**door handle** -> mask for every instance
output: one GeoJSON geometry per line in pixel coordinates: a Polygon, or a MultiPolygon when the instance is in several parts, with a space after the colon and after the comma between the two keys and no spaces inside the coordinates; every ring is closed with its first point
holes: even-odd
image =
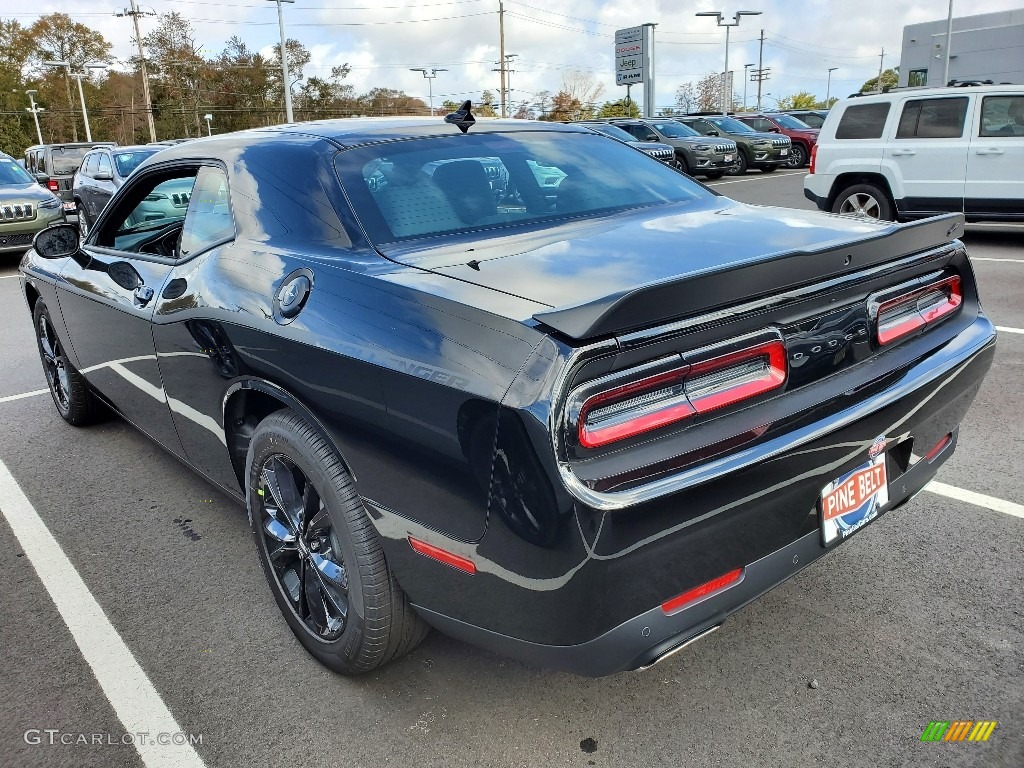
{"type": "Polygon", "coordinates": [[[909,149],[899,149],[891,151],[892,156],[911,156],[916,154],[915,150],[909,149]]]}
{"type": "Polygon", "coordinates": [[[154,295],[154,291],[150,286],[141,285],[134,290],[134,302],[137,307],[145,307],[152,299],[154,295]]]}
{"type": "Polygon", "coordinates": [[[1000,155],[1005,154],[1003,150],[999,148],[983,148],[976,150],[976,154],[981,155],[1000,155]]]}

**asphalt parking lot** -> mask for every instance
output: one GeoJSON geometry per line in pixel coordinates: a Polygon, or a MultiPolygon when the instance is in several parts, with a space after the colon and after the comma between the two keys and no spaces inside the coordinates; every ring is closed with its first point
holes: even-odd
{"type": "MultiPolygon", "coordinates": [[[[984,308],[1002,330],[995,363],[961,430],[958,451],[939,473],[940,486],[874,523],[850,542],[736,615],[720,631],[647,672],[590,680],[524,665],[433,634],[412,654],[369,676],[349,680],[329,673],[303,651],[280,616],[258,565],[244,511],[118,419],[81,431],[63,424],[45,391],[29,316],[19,292],[15,258],[0,257],[0,301],[6,320],[0,350],[0,512],[0,645],[6,658],[0,682],[0,766],[252,765],[441,766],[1024,766],[1024,433],[1019,426],[1024,407],[1024,226],[972,226],[965,237],[979,278],[984,308]],[[122,735],[142,716],[202,739],[192,750],[141,755],[122,735]],[[29,503],[59,547],[52,557],[34,565],[8,521],[29,503]],[[919,738],[930,721],[998,721],[987,743],[924,743],[919,738]],[[85,589],[62,612],[80,620],[70,629],[43,585],[54,579],[73,584],[79,575],[85,589]],[[125,644],[115,668],[90,668],[89,649],[118,638],[125,644]],[[153,688],[134,705],[129,694],[139,671],[153,688]],[[117,634],[102,634],[107,619],[117,634]]],[[[743,202],[810,208],[802,193],[802,170],[713,181],[710,186],[743,202]]]]}

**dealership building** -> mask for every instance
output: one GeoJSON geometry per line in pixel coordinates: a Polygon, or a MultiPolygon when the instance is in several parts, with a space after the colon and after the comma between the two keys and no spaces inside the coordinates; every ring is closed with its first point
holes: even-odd
{"type": "MultiPolygon", "coordinates": [[[[960,80],[988,80],[1024,84],[1024,8],[1015,10],[954,18],[950,52],[949,78],[960,80]]],[[[948,19],[944,19],[905,26],[904,30],[899,75],[899,86],[943,86],[948,19]]]]}

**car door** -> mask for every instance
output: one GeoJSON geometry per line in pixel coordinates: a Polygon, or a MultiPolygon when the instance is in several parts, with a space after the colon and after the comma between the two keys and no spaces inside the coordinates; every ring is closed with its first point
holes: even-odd
{"type": "Polygon", "coordinates": [[[1017,93],[1005,93],[977,96],[967,168],[964,207],[965,213],[1001,217],[1024,218],[1024,112],[1024,89],[1017,93]]]}
{"type": "Polygon", "coordinates": [[[155,304],[178,258],[177,245],[181,236],[185,210],[173,204],[172,196],[189,195],[194,184],[197,168],[164,167],[134,178],[101,217],[76,256],[63,268],[60,305],[83,376],[129,421],[176,454],[182,454],[159,371],[151,326],[155,304]]]}
{"type": "Polygon", "coordinates": [[[900,211],[912,213],[962,212],[969,141],[965,129],[969,97],[964,96],[909,98],[903,101],[893,137],[883,149],[883,167],[888,166],[894,178],[901,181],[902,191],[893,190],[900,211]]]}

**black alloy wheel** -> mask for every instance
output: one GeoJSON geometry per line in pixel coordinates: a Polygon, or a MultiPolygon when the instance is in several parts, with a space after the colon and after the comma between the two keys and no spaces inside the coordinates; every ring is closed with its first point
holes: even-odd
{"type": "Polygon", "coordinates": [[[321,639],[329,641],[337,638],[345,628],[349,610],[348,579],[340,546],[329,515],[315,487],[285,454],[272,454],[265,459],[260,469],[257,493],[261,502],[261,529],[268,556],[279,586],[288,598],[294,611],[310,633],[321,639]]]}
{"type": "Polygon", "coordinates": [[[319,433],[293,411],[283,409],[264,418],[253,434],[246,460],[246,492],[250,523],[263,569],[282,614],[300,643],[322,664],[340,673],[351,675],[368,672],[413,649],[430,630],[413,609],[387,564],[379,538],[343,461],[319,433]]]}
{"type": "Polygon", "coordinates": [[[676,156],[677,170],[687,175],[692,175],[691,170],[684,152],[677,151],[676,156]]]}
{"type": "Polygon", "coordinates": [[[42,365],[49,390],[59,414],[65,421],[75,426],[84,426],[96,420],[103,412],[103,407],[90,390],[83,377],[67,358],[48,311],[41,300],[37,300],[32,313],[42,365]]]}

